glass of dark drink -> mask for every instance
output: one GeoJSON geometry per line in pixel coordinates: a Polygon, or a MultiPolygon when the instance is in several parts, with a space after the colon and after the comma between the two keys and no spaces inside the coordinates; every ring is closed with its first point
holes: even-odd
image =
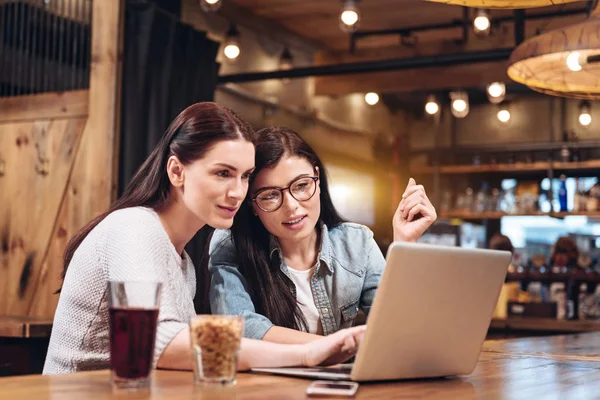
{"type": "Polygon", "coordinates": [[[143,282],[119,282],[109,281],[108,286],[108,295],[110,334],[110,351],[111,379],[113,387],[121,389],[137,389],[149,387],[154,355],[154,351],[160,301],[161,283],[143,282]]]}

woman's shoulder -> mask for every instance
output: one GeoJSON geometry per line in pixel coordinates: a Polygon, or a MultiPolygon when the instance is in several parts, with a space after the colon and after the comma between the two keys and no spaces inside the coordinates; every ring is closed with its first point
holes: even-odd
{"type": "Polygon", "coordinates": [[[151,242],[155,244],[163,243],[166,244],[170,243],[168,236],[157,214],[153,209],[144,207],[131,207],[114,211],[109,214],[90,232],[90,236],[101,242],[131,244],[131,242],[141,243],[151,242]]]}
{"type": "Polygon", "coordinates": [[[323,246],[328,246],[330,256],[338,262],[344,269],[351,270],[355,270],[363,268],[367,261],[372,247],[373,235],[372,231],[366,226],[354,223],[343,223],[328,230],[328,241],[326,245],[324,241],[323,246]]]}
{"type": "Polygon", "coordinates": [[[222,229],[216,229],[213,233],[211,238],[209,250],[209,254],[212,254],[213,252],[228,251],[235,251],[235,247],[233,242],[232,235],[230,230],[222,229]]]}
{"type": "Polygon", "coordinates": [[[138,224],[142,223],[147,224],[155,224],[160,221],[157,213],[151,208],[139,206],[141,207],[130,207],[117,210],[110,213],[106,217],[102,222],[104,224],[116,224],[120,225],[127,224],[138,224]]]}
{"type": "Polygon", "coordinates": [[[331,239],[339,240],[344,241],[353,241],[357,240],[362,241],[368,241],[373,238],[373,233],[370,228],[364,225],[356,223],[348,222],[344,222],[332,228],[328,228],[328,232],[331,239]]]}
{"type": "Polygon", "coordinates": [[[209,248],[209,269],[216,267],[221,267],[225,266],[229,267],[233,266],[237,266],[238,261],[236,248],[233,241],[232,235],[230,230],[216,229],[212,236],[209,248]]]}

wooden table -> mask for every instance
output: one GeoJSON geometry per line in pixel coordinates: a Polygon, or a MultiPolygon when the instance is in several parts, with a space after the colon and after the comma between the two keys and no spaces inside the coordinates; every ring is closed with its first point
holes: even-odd
{"type": "MultiPolygon", "coordinates": [[[[577,335],[491,341],[485,343],[476,369],[470,376],[454,378],[407,381],[402,382],[361,384],[357,399],[520,399],[596,399],[600,391],[600,333],[586,333],[577,335]]],[[[109,383],[109,371],[97,371],[58,376],[32,376],[0,378],[0,399],[81,399],[88,400],[138,398],[165,399],[236,399],[243,400],[280,399],[306,399],[305,390],[311,381],[299,379],[239,373],[237,386],[226,388],[193,386],[191,372],[156,371],[151,393],[113,393],[109,383]]]]}

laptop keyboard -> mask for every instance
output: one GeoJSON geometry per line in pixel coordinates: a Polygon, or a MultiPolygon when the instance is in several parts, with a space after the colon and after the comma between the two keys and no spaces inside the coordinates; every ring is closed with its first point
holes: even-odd
{"type": "Polygon", "coordinates": [[[325,372],[332,373],[349,374],[352,372],[353,364],[342,364],[342,365],[334,367],[329,367],[307,368],[303,368],[303,370],[313,372],[325,372]]]}

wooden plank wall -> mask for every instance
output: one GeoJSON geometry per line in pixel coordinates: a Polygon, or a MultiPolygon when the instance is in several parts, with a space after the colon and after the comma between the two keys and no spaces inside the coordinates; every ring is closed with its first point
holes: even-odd
{"type": "Polygon", "coordinates": [[[35,95],[0,99],[0,316],[23,316],[53,318],[59,296],[53,293],[60,287],[63,253],[67,242],[74,233],[95,216],[107,209],[114,196],[116,184],[116,171],[120,86],[120,74],[122,18],[122,0],[94,0],[92,12],[92,58],[89,90],[35,95]]]}
{"type": "Polygon", "coordinates": [[[4,175],[0,177],[0,227],[1,249],[0,286],[0,315],[27,316],[32,310],[41,316],[52,316],[58,297],[51,294],[59,287],[60,269],[62,265],[59,257],[47,249],[54,247],[57,239],[56,222],[63,204],[63,200],[87,117],[87,90],[60,94],[46,94],[0,99],[0,110],[12,110],[8,113],[0,112],[0,156],[4,165],[4,175]],[[70,115],[70,103],[78,110],[84,102],[84,111],[70,115]]]}

